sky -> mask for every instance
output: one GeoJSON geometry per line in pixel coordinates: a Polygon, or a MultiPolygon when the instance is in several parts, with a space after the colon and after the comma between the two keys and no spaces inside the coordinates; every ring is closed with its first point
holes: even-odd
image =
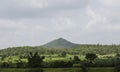
{"type": "Polygon", "coordinates": [[[58,38],[63,38],[75,43],[82,44],[120,44],[120,0],[0,0],[0,49],[4,48],[18,46],[32,46],[41,45],[58,38]]]}

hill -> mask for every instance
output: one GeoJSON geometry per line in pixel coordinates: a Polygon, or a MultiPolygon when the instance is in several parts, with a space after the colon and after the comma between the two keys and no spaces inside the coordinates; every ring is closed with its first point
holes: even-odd
{"type": "Polygon", "coordinates": [[[46,44],[41,47],[48,48],[73,48],[79,45],[74,43],[73,43],[67,40],[62,38],[58,38],[58,39],[52,41],[47,43],[48,44],[46,44]]]}

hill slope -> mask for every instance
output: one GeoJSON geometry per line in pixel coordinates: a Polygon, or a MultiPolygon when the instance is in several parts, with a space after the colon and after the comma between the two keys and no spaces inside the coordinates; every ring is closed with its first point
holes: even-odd
{"type": "Polygon", "coordinates": [[[61,38],[54,40],[42,46],[42,47],[47,48],[72,48],[78,46],[77,44],[73,43],[62,38],[61,38]]]}

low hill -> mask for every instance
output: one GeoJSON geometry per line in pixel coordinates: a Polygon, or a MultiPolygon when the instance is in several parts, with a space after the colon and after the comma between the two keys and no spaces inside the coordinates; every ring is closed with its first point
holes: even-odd
{"type": "Polygon", "coordinates": [[[73,48],[79,45],[77,44],[76,44],[66,40],[67,39],[59,38],[57,39],[52,41],[42,46],[42,47],[47,48],[73,48]]]}

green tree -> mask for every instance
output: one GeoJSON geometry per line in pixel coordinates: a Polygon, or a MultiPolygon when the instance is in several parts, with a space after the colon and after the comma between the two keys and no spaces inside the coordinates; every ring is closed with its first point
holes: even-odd
{"type": "Polygon", "coordinates": [[[31,51],[28,56],[28,66],[32,68],[36,68],[41,67],[41,63],[44,61],[42,60],[46,57],[40,56],[38,55],[38,51],[37,53],[36,51],[34,55],[31,51]]]}
{"type": "Polygon", "coordinates": [[[88,67],[87,69],[86,63],[82,63],[81,66],[82,72],[88,72],[88,67]]]}
{"type": "Polygon", "coordinates": [[[6,57],[5,55],[4,55],[3,56],[2,54],[1,59],[3,62],[6,57]]]}
{"type": "Polygon", "coordinates": [[[116,59],[115,70],[115,72],[120,72],[120,59],[116,59]]]}
{"type": "Polygon", "coordinates": [[[25,67],[25,63],[20,59],[15,61],[18,62],[16,64],[16,68],[24,68],[25,67]]]}
{"type": "Polygon", "coordinates": [[[93,60],[97,58],[97,55],[93,53],[87,53],[85,58],[91,62],[89,63],[93,63],[93,60]]]}
{"type": "Polygon", "coordinates": [[[61,53],[62,58],[63,57],[66,57],[67,53],[65,51],[61,53]]]}
{"type": "Polygon", "coordinates": [[[79,57],[78,56],[74,56],[74,61],[80,61],[79,57]]]}

